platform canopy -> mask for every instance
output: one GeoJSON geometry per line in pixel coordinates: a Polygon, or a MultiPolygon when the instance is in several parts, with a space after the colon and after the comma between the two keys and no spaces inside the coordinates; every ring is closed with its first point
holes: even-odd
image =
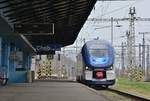
{"type": "Polygon", "coordinates": [[[50,23],[54,24],[54,33],[53,35],[47,34],[40,32],[42,33],[36,35],[28,34],[25,35],[26,37],[33,46],[38,45],[43,45],[56,44],[60,44],[62,47],[68,45],[72,44],[75,40],[79,32],[86,20],[94,6],[97,0],[0,0],[0,18],[4,20],[9,26],[5,26],[9,28],[11,27],[13,32],[15,30],[14,28],[14,24],[50,24],[50,23]]]}

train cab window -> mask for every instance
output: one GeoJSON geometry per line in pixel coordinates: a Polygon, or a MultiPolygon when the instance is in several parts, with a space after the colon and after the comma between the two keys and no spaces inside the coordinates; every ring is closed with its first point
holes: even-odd
{"type": "Polygon", "coordinates": [[[106,49],[90,49],[89,52],[90,55],[96,57],[103,57],[108,56],[108,50],[106,49]]]}

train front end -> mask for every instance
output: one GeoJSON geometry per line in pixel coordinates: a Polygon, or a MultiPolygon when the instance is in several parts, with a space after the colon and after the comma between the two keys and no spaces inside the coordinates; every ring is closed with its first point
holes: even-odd
{"type": "Polygon", "coordinates": [[[82,56],[84,64],[83,71],[84,71],[82,75],[83,78],[86,83],[90,85],[97,85],[109,87],[107,86],[112,85],[115,83],[115,77],[116,79],[114,68],[113,66],[114,62],[114,49],[108,42],[101,40],[93,40],[95,41],[90,41],[85,44],[82,49],[82,56]]]}

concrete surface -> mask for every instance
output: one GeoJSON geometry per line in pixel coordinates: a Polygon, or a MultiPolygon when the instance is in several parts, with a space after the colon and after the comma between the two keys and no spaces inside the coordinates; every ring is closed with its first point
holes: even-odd
{"type": "Polygon", "coordinates": [[[78,83],[70,82],[47,82],[37,81],[39,82],[29,83],[13,84],[3,87],[0,86],[0,101],[108,101],[105,97],[98,95],[91,91],[85,87],[78,83]]]}

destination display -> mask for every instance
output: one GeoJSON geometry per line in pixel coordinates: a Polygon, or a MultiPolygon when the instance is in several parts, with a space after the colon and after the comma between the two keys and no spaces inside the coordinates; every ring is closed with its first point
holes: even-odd
{"type": "Polygon", "coordinates": [[[55,54],[55,51],[60,51],[61,49],[61,45],[57,44],[51,44],[49,45],[36,45],[35,47],[38,55],[39,54],[55,54]]]}

